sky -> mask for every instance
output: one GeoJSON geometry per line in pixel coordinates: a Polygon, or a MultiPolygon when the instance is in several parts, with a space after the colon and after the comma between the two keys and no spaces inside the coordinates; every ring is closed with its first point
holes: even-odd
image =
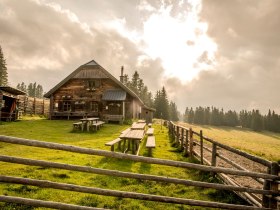
{"type": "Polygon", "coordinates": [[[169,99],[176,103],[179,111],[184,112],[186,107],[213,106],[227,110],[258,109],[265,115],[270,108],[280,114],[280,99],[279,95],[280,85],[280,0],[274,0],[165,0],[51,0],[0,0],[0,43],[7,63],[9,84],[13,87],[22,82],[26,84],[36,82],[42,85],[45,92],[49,90],[81,65],[93,59],[118,79],[122,65],[125,73],[131,76],[136,70],[153,94],[164,86],[167,91],[169,99]]]}

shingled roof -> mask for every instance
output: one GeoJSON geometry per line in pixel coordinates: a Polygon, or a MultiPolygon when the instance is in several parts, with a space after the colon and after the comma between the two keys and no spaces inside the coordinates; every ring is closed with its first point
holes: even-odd
{"type": "Polygon", "coordinates": [[[126,91],[127,93],[133,97],[137,98],[142,105],[144,105],[143,101],[130,89],[122,83],[112,75],[94,60],[92,60],[87,63],[84,64],[79,67],[64,79],[60,82],[54,87],[44,95],[44,97],[49,98],[50,98],[52,94],[56,91],[71,79],[74,78],[88,78],[88,76],[92,73],[90,72],[91,70],[87,68],[90,67],[94,66],[94,67],[99,69],[100,70],[97,75],[94,75],[98,78],[109,78],[119,85],[121,88],[122,89],[126,91]]]}

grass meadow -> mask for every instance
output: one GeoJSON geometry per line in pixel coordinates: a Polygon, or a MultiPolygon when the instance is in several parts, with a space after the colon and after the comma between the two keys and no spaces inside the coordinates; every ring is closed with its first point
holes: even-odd
{"type": "MultiPolygon", "coordinates": [[[[53,181],[92,187],[160,195],[167,196],[234,203],[242,202],[238,198],[228,192],[187,186],[132,179],[115,177],[48,168],[28,166],[0,162],[0,174],[5,175],[53,181]]],[[[126,125],[105,124],[103,128],[97,132],[91,133],[72,132],[72,120],[48,120],[38,117],[36,118],[26,118],[17,122],[2,122],[0,125],[0,135],[4,135],[37,140],[64,144],[109,151],[110,147],[105,146],[105,143],[114,139],[119,136],[121,131],[130,126],[126,125]]],[[[208,174],[202,173],[192,170],[136,162],[96,156],[39,148],[10,144],[0,142],[0,150],[2,155],[6,155],[71,164],[138,173],[195,180],[205,180],[209,178],[208,174]]],[[[0,188],[0,194],[14,196],[67,203],[95,207],[115,209],[206,209],[198,207],[192,207],[185,205],[178,205],[131,199],[127,199],[66,191],[13,184],[7,184],[1,183],[0,188]]],[[[167,129],[158,124],[154,124],[156,141],[157,148],[153,150],[153,156],[158,158],[181,161],[191,161],[180,154],[176,148],[171,147],[167,129]]],[[[5,203],[0,203],[0,209],[20,209],[29,210],[35,208],[28,206],[5,203]]],[[[147,152],[144,138],[140,152],[140,155],[147,156],[147,152]]]]}
{"type": "Polygon", "coordinates": [[[191,128],[195,131],[200,132],[198,131],[203,130],[203,135],[208,137],[219,142],[230,146],[247,152],[261,157],[273,161],[278,161],[280,164],[280,133],[276,133],[265,131],[259,132],[255,132],[251,130],[243,128],[238,127],[232,128],[233,127],[218,126],[220,127],[214,126],[205,126],[189,124],[185,123],[181,123],[184,127],[191,128]]]}

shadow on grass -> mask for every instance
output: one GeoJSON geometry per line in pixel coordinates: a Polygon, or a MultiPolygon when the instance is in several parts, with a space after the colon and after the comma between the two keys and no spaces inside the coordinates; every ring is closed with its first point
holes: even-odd
{"type": "Polygon", "coordinates": [[[7,210],[35,210],[35,207],[34,207],[27,205],[22,204],[10,203],[4,203],[2,206],[0,203],[0,209],[7,210]]]}
{"type": "Polygon", "coordinates": [[[131,171],[131,166],[132,168],[133,161],[127,160],[123,160],[115,158],[113,158],[103,157],[96,165],[96,167],[100,168],[104,168],[114,170],[119,170],[121,169],[123,171],[131,171]]]}

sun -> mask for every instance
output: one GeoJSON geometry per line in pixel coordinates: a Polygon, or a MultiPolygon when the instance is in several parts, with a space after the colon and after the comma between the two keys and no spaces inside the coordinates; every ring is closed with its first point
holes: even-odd
{"type": "Polygon", "coordinates": [[[146,43],[146,47],[144,50],[147,54],[153,58],[161,58],[163,66],[165,70],[165,76],[170,77],[176,77],[183,81],[191,81],[200,71],[209,69],[214,62],[214,56],[217,49],[216,45],[207,35],[207,24],[199,22],[198,15],[200,9],[200,5],[193,5],[193,10],[187,13],[178,14],[176,17],[170,15],[170,13],[172,6],[166,8],[162,7],[159,11],[150,16],[150,17],[144,24],[144,30],[143,39],[146,43]]]}

